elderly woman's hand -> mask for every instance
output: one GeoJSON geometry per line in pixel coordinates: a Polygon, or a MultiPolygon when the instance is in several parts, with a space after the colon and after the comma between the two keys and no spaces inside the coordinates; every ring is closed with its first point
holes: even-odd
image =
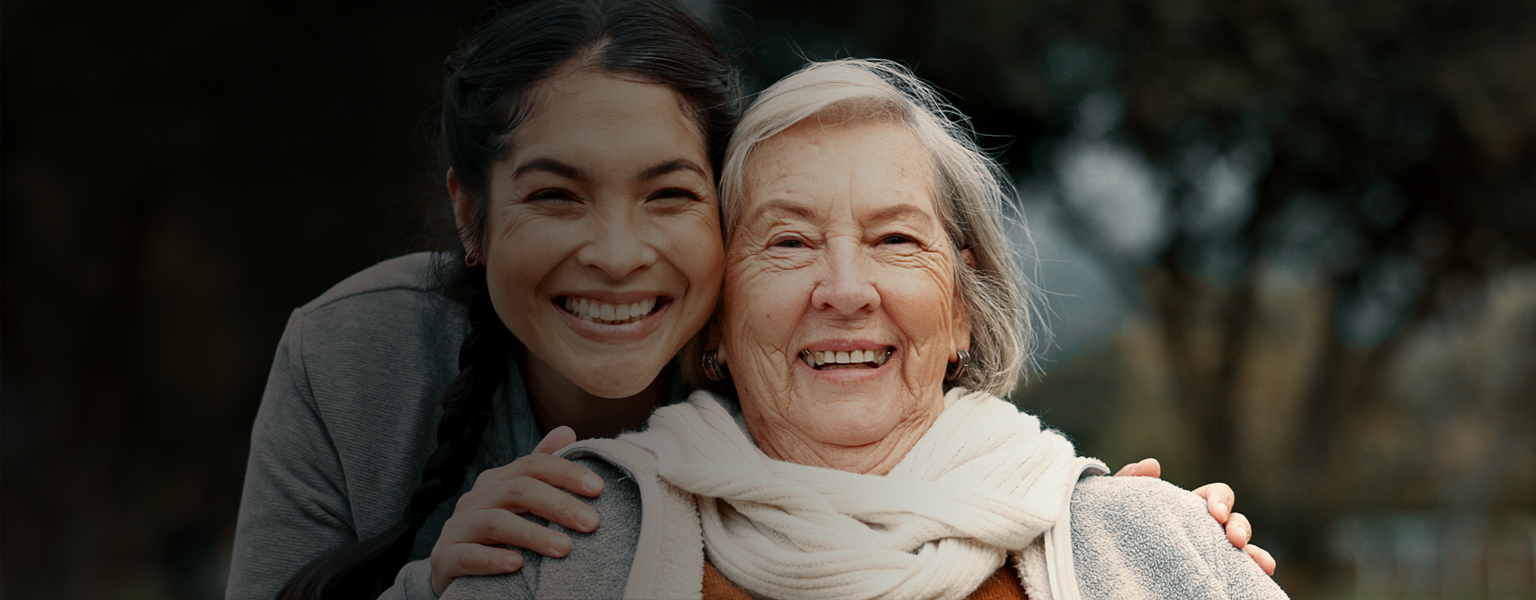
{"type": "MultiPolygon", "coordinates": [[[[1244,551],[1269,575],[1274,575],[1277,564],[1271,554],[1255,545],[1248,543],[1252,535],[1252,527],[1247,518],[1240,513],[1233,512],[1235,501],[1235,493],[1230,486],[1223,483],[1211,483],[1196,489],[1192,492],[1206,500],[1209,512],[1217,522],[1224,525],[1228,539],[1233,546],[1244,551]]],[[[1161,477],[1160,463],[1154,458],[1148,458],[1136,463],[1127,464],[1114,475],[1119,476],[1141,476],[1157,478],[1161,477]]]]}
{"type": "Polygon", "coordinates": [[[523,566],[523,556],[514,550],[496,547],[501,544],[529,549],[551,557],[563,557],[571,550],[572,542],[568,536],[533,523],[518,515],[529,512],[577,531],[592,532],[599,523],[597,512],[559,489],[591,497],[598,495],[603,489],[603,481],[588,469],[552,454],[577,440],[572,428],[562,426],[551,431],[530,454],[501,467],[484,471],[477,479],[472,489],[461,497],[452,516],[445,524],[431,555],[433,591],[440,596],[453,580],[461,576],[502,574],[518,571],[523,566]]]}

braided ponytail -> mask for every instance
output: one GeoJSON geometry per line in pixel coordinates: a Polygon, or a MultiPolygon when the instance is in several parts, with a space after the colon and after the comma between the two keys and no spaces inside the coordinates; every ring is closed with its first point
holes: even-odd
{"type": "MultiPolygon", "coordinates": [[[[529,91],[578,56],[586,66],[670,87],[690,110],[718,175],[727,137],[740,116],[743,104],[738,76],[710,31],[669,0],[549,0],[523,3],[485,25],[445,62],[450,72],[444,91],[441,144],[449,167],[478,206],[461,233],[472,238],[484,238],[491,167],[510,153],[510,133],[529,115],[529,91]]],[[[484,267],[455,266],[443,285],[449,297],[467,307],[471,329],[460,350],[459,373],[442,395],[444,411],[437,433],[439,445],[424,466],[422,480],[399,523],[378,536],[320,558],[308,565],[283,588],[278,600],[373,599],[389,586],[408,558],[418,531],[437,506],[457,493],[477,452],[483,432],[492,415],[492,393],[507,381],[507,362],[521,347],[496,314],[487,289],[484,267]]]]}
{"type": "Polygon", "coordinates": [[[450,296],[467,305],[470,330],[459,351],[459,375],[449,384],[441,399],[444,411],[437,430],[438,446],[423,467],[422,482],[413,494],[402,520],[381,535],[315,560],[290,581],[279,594],[279,600],[376,598],[392,583],[398,570],[407,562],[417,533],[435,508],[458,492],[478,451],[483,432],[491,417],[494,391],[507,381],[507,365],[512,353],[519,345],[495,313],[486,287],[483,269],[460,267],[445,286],[450,296]]]}

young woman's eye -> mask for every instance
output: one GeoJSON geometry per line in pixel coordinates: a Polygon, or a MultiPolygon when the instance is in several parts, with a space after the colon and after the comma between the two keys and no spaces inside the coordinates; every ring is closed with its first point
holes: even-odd
{"type": "Polygon", "coordinates": [[[669,188],[658,191],[652,195],[651,199],[674,199],[699,200],[699,195],[693,191],[683,188],[669,188]]]}
{"type": "Polygon", "coordinates": [[[538,190],[530,194],[527,199],[529,201],[572,201],[577,200],[575,196],[566,190],[550,188],[538,190]]]}

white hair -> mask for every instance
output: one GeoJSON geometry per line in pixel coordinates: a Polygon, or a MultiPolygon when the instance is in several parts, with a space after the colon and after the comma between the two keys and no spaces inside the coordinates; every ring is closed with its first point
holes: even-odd
{"type": "Polygon", "coordinates": [[[885,119],[905,126],[914,134],[932,161],[935,203],[954,252],[955,282],[971,327],[971,364],[966,374],[952,384],[1003,396],[1012,390],[1029,364],[1035,336],[1033,300],[1004,233],[1003,221],[1011,217],[1013,188],[1004,170],[975,144],[968,120],[934,90],[901,65],[884,60],[848,59],[813,63],[767,88],[743,117],[728,146],[720,183],[724,236],[728,246],[743,207],[745,166],[756,146],[800,122],[813,117],[828,117],[841,121],[870,118],[885,119]],[[967,265],[959,253],[969,249],[974,265],[967,265]]]}

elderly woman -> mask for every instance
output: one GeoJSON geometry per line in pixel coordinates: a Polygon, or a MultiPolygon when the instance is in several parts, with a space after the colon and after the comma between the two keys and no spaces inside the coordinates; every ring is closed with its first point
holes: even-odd
{"type": "Polygon", "coordinates": [[[578,534],[569,559],[542,559],[534,554],[519,574],[456,580],[444,597],[815,598],[959,598],[1284,597],[1283,592],[1243,553],[1231,546],[1195,496],[1154,479],[1088,477],[1106,471],[1099,461],[1077,457],[1068,441],[996,396],[1009,390],[1027,362],[1027,303],[999,221],[1007,186],[996,165],[976,150],[941,99],[899,67],[867,60],[815,64],[769,88],[741,123],[728,149],[721,194],[727,245],[723,308],[701,341],[699,365],[724,395],[698,392],[685,403],[657,410],[645,432],[577,443],[563,451],[616,484],[591,503],[605,524],[593,534],[578,534]]]}

